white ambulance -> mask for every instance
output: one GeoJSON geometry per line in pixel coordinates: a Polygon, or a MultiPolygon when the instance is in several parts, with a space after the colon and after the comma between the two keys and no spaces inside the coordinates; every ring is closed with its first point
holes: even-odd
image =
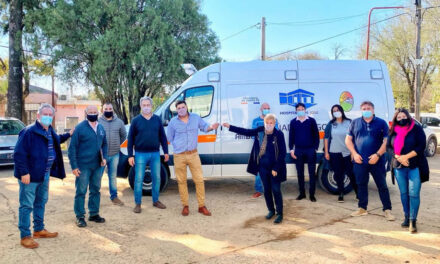
{"type": "MultiPolygon", "coordinates": [[[[253,119],[260,115],[260,105],[265,102],[269,103],[272,113],[277,116],[278,125],[285,135],[286,143],[288,143],[289,123],[296,115],[295,106],[299,101],[306,105],[308,114],[317,120],[322,140],[325,127],[330,119],[330,107],[335,104],[341,104],[349,118],[361,117],[360,102],[368,100],[375,104],[375,114],[388,122],[392,119],[394,111],[394,100],[388,71],[384,62],[371,60],[353,61],[304,60],[306,61],[262,61],[240,62],[224,62],[211,65],[197,72],[190,77],[161,105],[156,109],[155,114],[160,116],[166,129],[167,124],[176,113],[175,102],[182,99],[186,100],[190,112],[199,114],[207,123],[226,122],[236,126],[250,128],[253,119]]],[[[215,131],[206,133],[200,132],[198,149],[202,162],[205,177],[249,176],[246,169],[253,139],[235,134],[221,127],[215,131]]],[[[332,172],[328,172],[323,166],[318,166],[317,176],[322,187],[329,192],[335,193],[337,188],[332,172]]],[[[168,164],[162,163],[162,189],[166,188],[169,177],[174,177],[172,157],[168,164]]],[[[286,153],[288,177],[295,176],[296,172],[293,159],[286,153]]],[[[149,177],[146,177],[144,192],[149,193],[149,177]]],[[[322,141],[317,160],[321,165],[322,157],[322,141]]],[[[346,178],[346,192],[352,190],[347,176],[346,178]]],[[[134,178],[134,169],[129,175],[134,178]]],[[[170,155],[173,150],[170,144],[170,155]]]]}

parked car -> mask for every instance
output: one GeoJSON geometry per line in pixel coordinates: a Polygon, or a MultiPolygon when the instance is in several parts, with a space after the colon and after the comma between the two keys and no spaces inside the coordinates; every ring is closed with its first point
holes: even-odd
{"type": "MultiPolygon", "coordinates": [[[[439,142],[438,141],[439,136],[433,128],[433,126],[428,125],[428,121],[432,118],[430,116],[429,118],[425,115],[421,115],[421,121],[423,122],[415,121],[423,127],[426,137],[427,140],[426,145],[425,153],[427,157],[432,157],[436,154],[437,148],[439,142]]],[[[429,124],[434,124],[433,120],[429,124]]],[[[414,114],[410,113],[412,114],[410,115],[414,117],[414,114]]],[[[440,127],[436,127],[439,129],[440,131],[440,127]]]]}
{"type": "Polygon", "coordinates": [[[16,143],[18,139],[18,134],[25,126],[20,120],[13,118],[8,118],[0,117],[0,166],[13,165],[14,163],[14,150],[16,143]]]}
{"type": "MultiPolygon", "coordinates": [[[[427,126],[435,133],[437,138],[440,138],[440,117],[433,114],[426,114],[422,113],[421,116],[421,123],[427,126]]],[[[440,143],[440,142],[437,141],[437,143],[440,143]]]]}

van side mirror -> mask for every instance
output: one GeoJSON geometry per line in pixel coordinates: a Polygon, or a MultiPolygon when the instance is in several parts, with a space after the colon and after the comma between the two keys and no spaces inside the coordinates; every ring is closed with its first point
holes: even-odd
{"type": "Polygon", "coordinates": [[[427,128],[427,124],[425,123],[423,123],[422,126],[423,129],[427,128]]]}

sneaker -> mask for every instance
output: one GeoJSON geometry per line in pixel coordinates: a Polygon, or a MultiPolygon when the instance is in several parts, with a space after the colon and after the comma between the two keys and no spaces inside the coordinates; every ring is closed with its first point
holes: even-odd
{"type": "Polygon", "coordinates": [[[283,215],[281,213],[279,216],[278,214],[275,220],[274,219],[274,224],[280,224],[281,223],[283,219],[283,215]]]}
{"type": "Polygon", "coordinates": [[[141,213],[141,205],[140,204],[136,204],[136,205],[133,210],[134,213],[141,213]]]}
{"type": "Polygon", "coordinates": [[[105,218],[103,218],[98,215],[93,215],[95,216],[89,216],[88,220],[91,221],[93,221],[97,223],[103,223],[105,222],[105,218]]]}
{"type": "Polygon", "coordinates": [[[344,198],[343,194],[340,194],[338,198],[338,203],[344,203],[344,198]]]}
{"type": "Polygon", "coordinates": [[[84,217],[80,217],[82,218],[77,218],[76,223],[77,226],[81,228],[84,227],[88,226],[87,225],[86,221],[85,221],[84,217]]]}
{"type": "Polygon", "coordinates": [[[384,215],[387,220],[390,221],[394,221],[395,219],[395,217],[391,214],[391,210],[388,209],[384,211],[384,215]]]}
{"type": "Polygon", "coordinates": [[[359,208],[359,209],[352,213],[351,216],[356,217],[360,216],[364,216],[368,214],[367,210],[363,209],[364,208],[359,208]]]}
{"type": "Polygon", "coordinates": [[[269,211],[269,213],[264,217],[268,220],[270,220],[275,214],[275,212],[273,211],[269,211]]]}
{"type": "Polygon", "coordinates": [[[263,195],[262,194],[261,192],[255,192],[252,196],[252,198],[257,198],[263,195]]]}
{"type": "Polygon", "coordinates": [[[112,202],[114,205],[122,206],[125,204],[117,197],[113,199],[112,202]]]}
{"type": "Polygon", "coordinates": [[[156,202],[155,203],[154,201],[153,206],[158,208],[161,209],[166,209],[166,206],[159,201],[156,202]]]}
{"type": "Polygon", "coordinates": [[[307,197],[306,196],[305,194],[299,194],[296,199],[297,200],[301,200],[307,197]]]}

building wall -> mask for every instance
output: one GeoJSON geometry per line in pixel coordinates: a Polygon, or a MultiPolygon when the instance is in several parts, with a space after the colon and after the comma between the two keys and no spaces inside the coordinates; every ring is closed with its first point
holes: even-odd
{"type": "Polygon", "coordinates": [[[101,105],[100,101],[87,101],[73,102],[59,100],[56,109],[55,123],[55,127],[58,132],[61,132],[72,128],[78,123],[85,119],[85,109],[90,105],[96,105],[100,110],[101,105]]]}

